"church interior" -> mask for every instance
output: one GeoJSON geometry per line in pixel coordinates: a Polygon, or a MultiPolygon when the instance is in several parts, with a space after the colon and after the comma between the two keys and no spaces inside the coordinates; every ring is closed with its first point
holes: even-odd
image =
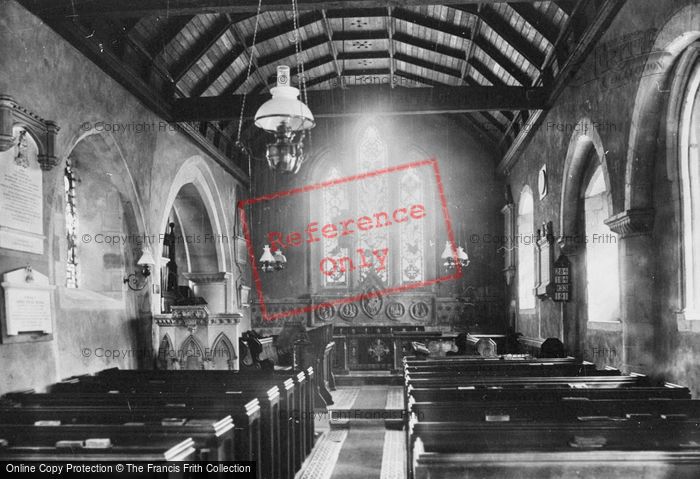
{"type": "Polygon", "coordinates": [[[700,478],[700,3],[696,0],[454,0],[442,5],[430,0],[0,0],[0,460],[10,477],[37,463],[71,464],[101,477],[121,462],[150,464],[130,477],[190,477],[195,473],[263,479],[700,478]]]}

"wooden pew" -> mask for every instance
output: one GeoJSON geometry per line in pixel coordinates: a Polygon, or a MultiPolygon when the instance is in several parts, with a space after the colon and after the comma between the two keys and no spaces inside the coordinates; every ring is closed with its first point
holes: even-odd
{"type": "MultiPolygon", "coordinates": [[[[261,387],[257,384],[247,387],[243,384],[237,384],[235,389],[225,385],[220,388],[213,385],[201,386],[190,386],[179,388],[175,385],[145,383],[139,386],[134,393],[115,393],[108,386],[100,392],[93,392],[98,383],[88,383],[88,391],[81,390],[80,383],[72,383],[73,389],[66,389],[60,392],[50,392],[49,396],[62,396],[70,401],[75,397],[83,399],[104,397],[108,401],[114,396],[120,396],[131,403],[135,401],[139,404],[157,403],[164,404],[184,404],[187,408],[200,407],[208,411],[217,403],[228,405],[235,401],[244,404],[257,398],[260,409],[259,432],[257,439],[258,443],[252,446],[258,448],[257,457],[261,478],[273,478],[281,476],[280,470],[282,462],[280,451],[279,400],[279,387],[267,384],[261,387]],[[171,390],[165,386],[172,386],[171,390]]],[[[239,441],[238,446],[240,454],[244,456],[249,452],[255,452],[239,441]]],[[[242,413],[239,408],[238,415],[242,413]]]]}
{"type": "Polygon", "coordinates": [[[632,387],[587,389],[581,388],[549,387],[485,389],[480,389],[469,387],[449,386],[436,388],[432,387],[420,388],[409,386],[408,391],[411,398],[417,402],[448,401],[518,401],[522,400],[543,401],[548,401],[571,397],[575,397],[595,399],[641,399],[648,398],[671,399],[690,399],[690,392],[688,388],[669,384],[663,387],[632,387]]]}
{"type": "Polygon", "coordinates": [[[649,386],[650,382],[646,376],[634,375],[636,376],[556,376],[552,377],[546,376],[536,377],[538,376],[498,377],[442,376],[437,377],[425,376],[415,379],[411,376],[406,376],[406,383],[414,388],[429,387],[437,388],[442,387],[468,387],[485,388],[528,387],[532,388],[544,386],[567,388],[581,387],[586,388],[616,388],[649,386]]]}
{"type": "MultiPolygon", "coordinates": [[[[416,477],[442,477],[445,472],[433,459],[459,454],[462,460],[474,454],[492,454],[491,461],[498,461],[501,453],[510,454],[521,444],[530,445],[549,429],[555,438],[541,438],[541,450],[554,450],[564,436],[574,431],[583,431],[585,435],[569,444],[569,448],[588,447],[592,439],[585,434],[596,431],[603,442],[595,447],[622,443],[620,438],[635,438],[630,429],[635,423],[639,429],[654,423],[653,435],[666,437],[665,447],[673,447],[672,431],[687,439],[684,446],[693,446],[700,431],[700,402],[685,401],[669,407],[664,404],[677,401],[647,401],[647,397],[690,398],[689,391],[677,385],[667,384],[663,387],[653,387],[647,378],[641,375],[621,376],[620,372],[611,368],[599,371],[590,363],[582,363],[569,358],[554,360],[508,360],[472,357],[454,357],[447,359],[436,360],[404,359],[404,366],[407,428],[406,432],[409,476],[415,472],[416,477]],[[601,403],[597,398],[615,399],[601,403]],[[413,459],[414,449],[421,455],[413,459]]],[[[476,465],[462,467],[459,462],[447,462],[449,477],[482,476],[476,465]]],[[[529,477],[542,477],[543,470],[537,468],[537,473],[529,477]]],[[[512,470],[509,477],[520,477],[512,470]]],[[[494,470],[503,473],[494,462],[494,470]]]]}
{"type": "Polygon", "coordinates": [[[116,424],[72,424],[50,425],[45,421],[41,425],[2,421],[0,425],[0,434],[10,445],[23,444],[30,444],[34,447],[52,447],[60,441],[73,441],[73,447],[80,447],[77,443],[92,438],[108,438],[110,445],[105,447],[116,447],[138,441],[145,446],[153,442],[181,441],[184,436],[192,439],[197,453],[195,460],[206,461],[234,461],[234,426],[230,416],[219,421],[193,420],[181,425],[172,425],[136,423],[116,424]]]}
{"type": "Polygon", "coordinates": [[[571,363],[567,364],[547,363],[525,363],[523,364],[498,364],[476,365],[433,366],[429,367],[407,366],[405,370],[405,376],[415,379],[430,377],[475,376],[492,376],[496,377],[517,376],[621,376],[621,371],[611,368],[599,370],[592,364],[581,364],[571,363]]]}
{"type": "MultiPolygon", "coordinates": [[[[0,448],[0,460],[17,463],[21,461],[44,462],[58,461],[63,462],[106,462],[110,461],[125,462],[144,462],[157,463],[169,461],[196,461],[196,450],[194,446],[194,441],[190,438],[174,438],[161,439],[155,438],[144,444],[140,438],[131,441],[127,439],[108,449],[100,449],[69,447],[59,447],[55,445],[37,446],[34,437],[23,438],[12,443],[3,439],[0,432],[0,443],[7,444],[0,448]]],[[[149,476],[156,478],[168,477],[170,479],[177,479],[188,476],[181,473],[154,473],[149,476]]],[[[111,477],[107,474],[99,474],[99,477],[111,477]]],[[[120,477],[124,474],[116,473],[113,477],[120,477]]]]}
{"type": "Polygon", "coordinates": [[[471,452],[443,453],[432,444],[424,445],[421,439],[417,439],[414,449],[415,460],[413,466],[415,479],[463,479],[467,477],[477,477],[481,479],[558,479],[566,477],[575,477],[579,479],[624,478],[656,479],[654,478],[697,479],[700,467],[700,452],[696,450],[682,450],[662,451],[655,449],[641,451],[611,450],[554,451],[550,452],[534,451],[514,453],[475,453],[471,452]]]}
{"type": "MultiPolygon", "coordinates": [[[[137,371],[112,369],[104,371],[93,377],[73,378],[82,380],[88,390],[95,388],[99,389],[119,387],[135,391],[141,391],[153,389],[171,391],[175,390],[186,392],[192,387],[198,388],[204,386],[209,389],[244,388],[275,384],[282,392],[278,415],[270,404],[273,415],[279,416],[273,434],[275,441],[274,450],[272,454],[281,472],[273,472],[281,477],[293,479],[294,473],[300,468],[306,453],[300,447],[305,447],[306,427],[298,423],[301,416],[306,420],[313,418],[310,413],[299,413],[306,409],[306,383],[305,375],[299,373],[295,376],[291,376],[287,373],[274,373],[270,371],[260,371],[256,374],[225,371],[137,371]],[[295,393],[295,385],[299,385],[295,393]]],[[[263,399],[263,406],[268,402],[263,399]]],[[[263,414],[267,412],[264,407],[263,414]]]]}
{"type": "Polygon", "coordinates": [[[587,398],[564,398],[558,401],[538,402],[534,401],[472,402],[411,402],[409,414],[414,415],[417,420],[428,422],[519,422],[546,421],[583,421],[598,418],[636,419],[640,420],[665,417],[672,418],[700,418],[700,400],[658,400],[650,399],[610,400],[591,400],[587,398]]]}
{"type": "MultiPolygon", "coordinates": [[[[310,366],[302,370],[291,373],[286,372],[276,373],[283,377],[290,377],[301,387],[302,397],[297,398],[299,409],[295,412],[294,417],[302,420],[303,427],[299,427],[302,433],[301,442],[304,446],[299,465],[303,462],[303,457],[309,454],[313,447],[315,434],[314,427],[314,404],[317,376],[314,367],[310,366]]],[[[256,371],[239,372],[223,371],[175,371],[179,374],[184,373],[198,379],[204,377],[229,378],[250,377],[267,377],[273,373],[260,370],[256,371]]],[[[166,375],[174,371],[133,371],[133,373],[152,378],[159,374],[166,375]]],[[[97,376],[111,376],[122,374],[119,369],[113,368],[99,372],[97,376]]],[[[236,386],[234,381],[231,386],[236,386]]]]}
{"type": "Polygon", "coordinates": [[[55,393],[9,393],[4,397],[20,406],[37,408],[48,407],[81,408],[94,411],[98,417],[105,409],[120,410],[134,418],[140,418],[144,421],[158,417],[168,417],[179,418],[191,416],[197,411],[202,411],[209,417],[231,415],[236,426],[235,457],[239,460],[255,461],[258,465],[257,469],[259,477],[263,477],[262,469],[270,461],[264,461],[261,443],[261,416],[260,403],[256,397],[233,390],[242,394],[215,394],[195,395],[143,393],[139,394],[117,393],[82,393],[78,395],[69,392],[55,393]]]}

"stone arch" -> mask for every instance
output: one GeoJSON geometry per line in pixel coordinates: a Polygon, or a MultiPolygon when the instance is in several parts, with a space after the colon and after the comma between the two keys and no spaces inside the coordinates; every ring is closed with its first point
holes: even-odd
{"type": "MultiPolygon", "coordinates": [[[[665,108],[667,94],[670,90],[670,83],[673,78],[673,66],[685,49],[700,37],[700,4],[686,6],[673,13],[657,34],[652,51],[662,53],[666,68],[656,75],[645,76],[641,79],[636,95],[629,136],[626,161],[624,209],[630,211],[651,211],[653,207],[654,162],[661,149],[659,144],[660,130],[666,122],[665,108]]],[[[659,58],[651,55],[645,66],[645,71],[653,71],[659,58]]],[[[645,230],[650,228],[650,219],[641,225],[645,230]]]]}
{"type": "MultiPolygon", "coordinates": [[[[171,184],[165,204],[161,219],[159,223],[158,235],[166,230],[170,213],[179,192],[188,184],[192,184],[201,198],[209,218],[214,234],[225,236],[230,232],[224,206],[222,202],[223,197],[218,189],[214,175],[204,159],[198,156],[193,156],[184,162],[176,174],[171,184]]],[[[217,265],[220,271],[226,271],[228,262],[231,257],[230,242],[218,241],[214,243],[217,255],[217,265]]],[[[160,258],[162,251],[162,244],[159,243],[153,252],[156,263],[157,272],[160,266],[160,258]]]]}
{"type": "Polygon", "coordinates": [[[562,188],[560,206],[560,223],[559,227],[560,243],[564,250],[573,246],[571,242],[567,242],[567,238],[573,238],[577,233],[577,227],[578,209],[581,192],[592,162],[601,167],[607,193],[608,211],[613,212],[613,198],[607,158],[601,139],[592,121],[588,118],[583,118],[577,124],[569,143],[563,171],[562,188]]]}
{"type": "Polygon", "coordinates": [[[234,370],[234,359],[237,359],[236,351],[232,342],[225,333],[221,332],[214,341],[211,350],[211,360],[213,364],[213,369],[234,370]]]}
{"type": "Polygon", "coordinates": [[[159,344],[158,355],[156,361],[156,365],[157,369],[170,369],[170,363],[172,359],[176,357],[172,341],[169,334],[165,333],[161,339],[159,344]]]}
{"type": "Polygon", "coordinates": [[[199,370],[203,368],[205,358],[204,353],[204,349],[198,339],[194,335],[189,335],[183,342],[180,348],[179,354],[180,368],[184,370],[199,370]]]}
{"type": "MultiPolygon", "coordinates": [[[[233,285],[225,276],[233,267],[234,260],[233,256],[234,246],[233,232],[229,227],[223,196],[217,185],[215,177],[205,160],[199,156],[193,156],[186,160],[177,171],[169,187],[158,224],[157,237],[165,233],[169,220],[174,219],[177,227],[175,233],[178,239],[176,246],[178,265],[187,267],[178,270],[178,277],[182,279],[184,273],[194,274],[196,278],[201,274],[211,275],[218,274],[223,275],[225,295],[218,295],[217,306],[218,312],[227,311],[231,306],[229,298],[233,298],[233,285]]],[[[164,264],[161,260],[163,252],[163,241],[158,241],[153,251],[156,264],[153,282],[163,285],[164,264]]],[[[160,311],[162,301],[154,301],[151,307],[160,311]]],[[[174,299],[162,290],[159,298],[174,299]]],[[[231,204],[229,211],[236,206],[231,204]]],[[[202,278],[205,283],[211,280],[202,278]]],[[[199,282],[189,277],[191,281],[199,282]]]]}

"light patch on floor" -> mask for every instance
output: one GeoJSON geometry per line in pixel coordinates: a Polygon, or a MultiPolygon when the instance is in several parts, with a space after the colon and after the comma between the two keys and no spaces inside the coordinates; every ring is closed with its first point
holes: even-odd
{"type": "Polygon", "coordinates": [[[300,471],[296,474],[295,479],[330,479],[342,447],[348,434],[348,430],[330,430],[319,439],[311,453],[303,465],[300,471]]]}
{"type": "Polygon", "coordinates": [[[339,409],[351,409],[359,394],[362,388],[356,387],[340,387],[331,392],[334,404],[328,406],[328,410],[339,409]]]}
{"type": "Polygon", "coordinates": [[[383,451],[381,471],[380,479],[405,479],[406,460],[405,447],[405,431],[391,430],[387,430],[385,433],[383,451]]]}
{"type": "Polygon", "coordinates": [[[386,409],[395,409],[402,410],[404,405],[403,387],[389,387],[388,389],[386,405],[386,409]]]}

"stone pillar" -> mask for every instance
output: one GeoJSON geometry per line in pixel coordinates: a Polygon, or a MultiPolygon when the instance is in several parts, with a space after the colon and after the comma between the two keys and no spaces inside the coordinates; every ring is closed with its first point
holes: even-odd
{"type": "Polygon", "coordinates": [[[621,288],[621,312],[623,335],[622,369],[627,372],[654,371],[654,336],[655,324],[653,313],[654,275],[652,232],[654,210],[650,208],[627,210],[604,221],[620,237],[619,253],[621,288]]]}
{"type": "Polygon", "coordinates": [[[215,273],[183,273],[183,276],[194,284],[193,289],[195,295],[204,298],[207,302],[208,309],[213,314],[220,314],[233,312],[233,303],[236,298],[232,298],[230,283],[232,275],[227,272],[219,272],[215,273]]]}

